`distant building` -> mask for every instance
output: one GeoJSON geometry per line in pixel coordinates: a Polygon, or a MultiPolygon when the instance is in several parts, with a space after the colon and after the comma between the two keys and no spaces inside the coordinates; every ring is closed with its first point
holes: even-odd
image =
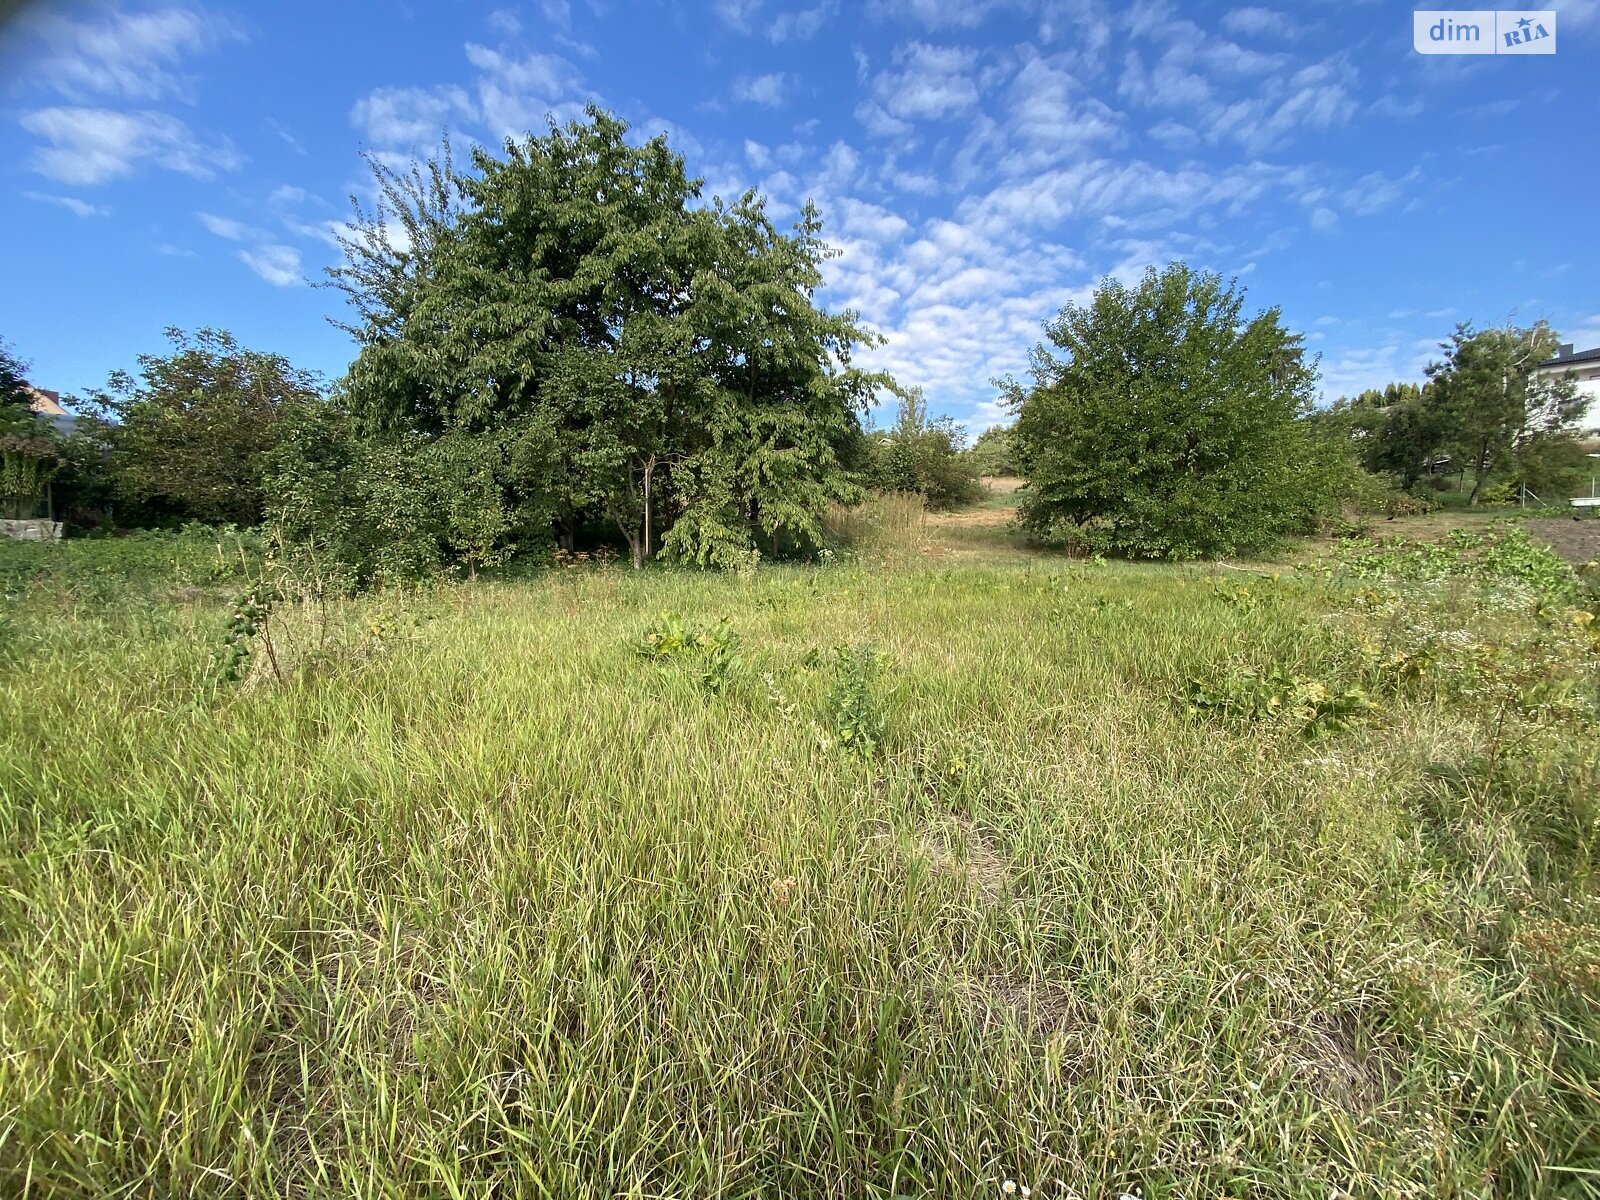
{"type": "Polygon", "coordinates": [[[1587,435],[1600,436],[1600,347],[1576,352],[1572,343],[1560,345],[1556,357],[1535,366],[1531,374],[1533,381],[1552,381],[1564,377],[1571,379],[1580,395],[1590,400],[1589,409],[1579,423],[1579,429],[1587,435]]]}
{"type": "Polygon", "coordinates": [[[30,407],[34,413],[49,420],[63,433],[70,433],[77,420],[60,404],[60,396],[58,392],[39,388],[30,384],[26,387],[30,395],[30,407]]]}

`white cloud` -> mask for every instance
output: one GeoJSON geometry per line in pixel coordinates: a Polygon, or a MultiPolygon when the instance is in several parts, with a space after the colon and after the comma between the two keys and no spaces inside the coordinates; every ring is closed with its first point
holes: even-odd
{"type": "MultiPolygon", "coordinates": [[[[196,219],[212,234],[226,241],[245,244],[237,253],[238,258],[261,278],[274,286],[285,287],[303,283],[301,253],[298,249],[273,241],[270,233],[237,219],[206,212],[196,212],[196,219]]],[[[314,233],[319,231],[288,221],[290,226],[298,231],[314,233]]],[[[158,252],[188,254],[174,247],[158,247],[158,252]]],[[[337,244],[329,237],[330,244],[337,244]]]]}
{"type": "MultiPolygon", "coordinates": [[[[1040,338],[1042,324],[1068,302],[1086,302],[1102,273],[1133,280],[1148,266],[1179,258],[1226,269],[1255,257],[1189,232],[1215,225],[1217,216],[1241,216],[1252,206],[1299,196],[1307,182],[1298,170],[1251,161],[1226,170],[1192,166],[1172,171],[1147,162],[1096,159],[1001,179],[957,204],[954,214],[913,222],[909,214],[827,186],[833,172],[824,165],[803,179],[784,179],[782,196],[815,195],[829,221],[826,239],[841,252],[826,265],[826,304],[860,310],[866,322],[889,338],[886,347],[863,354],[862,363],[927,389],[934,404],[982,429],[1001,417],[989,380],[1028,370],[1027,350],[1040,338]]],[[[776,179],[763,181],[768,193],[779,194],[776,179]]]]}
{"type": "Polygon", "coordinates": [[[480,72],[476,83],[478,115],[496,138],[517,137],[543,126],[548,115],[558,121],[578,115],[582,106],[575,98],[583,86],[582,74],[569,61],[556,55],[533,52],[519,56],[475,44],[466,45],[467,61],[480,72]]]}
{"type": "Polygon", "coordinates": [[[29,191],[24,194],[29,199],[63,208],[77,217],[84,218],[109,215],[112,210],[106,206],[93,204],[74,197],[62,196],[34,191],[29,191]]]}
{"type": "Polygon", "coordinates": [[[1089,95],[1073,75],[1039,57],[1026,62],[1010,85],[1008,133],[1024,145],[1003,156],[1002,167],[1009,172],[1044,168],[1098,143],[1118,144],[1123,138],[1120,115],[1099,99],[1089,95]]]}
{"type": "Polygon", "coordinates": [[[1330,232],[1338,227],[1338,214],[1333,210],[1325,206],[1314,209],[1310,218],[1312,228],[1319,232],[1330,232]]]}
{"type": "Polygon", "coordinates": [[[486,19],[486,23],[491,31],[504,38],[513,38],[518,36],[522,31],[521,21],[514,12],[506,9],[498,9],[491,12],[486,19]]]}
{"type": "Polygon", "coordinates": [[[762,0],[714,0],[714,8],[717,14],[725,23],[738,30],[748,33],[754,13],[761,7],[762,0]]]}
{"type": "Polygon", "coordinates": [[[857,109],[857,116],[875,136],[894,136],[906,133],[911,122],[943,119],[974,107],[981,96],[976,72],[977,53],[967,48],[934,46],[916,41],[899,49],[894,56],[895,67],[881,72],[873,79],[869,98],[857,109]]]}
{"type": "Polygon", "coordinates": [[[1288,14],[1260,7],[1243,7],[1229,12],[1223,17],[1222,26],[1230,33],[1247,36],[1290,38],[1298,32],[1298,27],[1288,14]]]}
{"type": "Polygon", "coordinates": [[[1232,137],[1251,152],[1260,152],[1283,145],[1294,134],[1302,130],[1324,131],[1344,125],[1359,107],[1353,96],[1354,72],[1349,68],[1332,61],[1301,68],[1285,80],[1278,76],[1265,81],[1259,93],[1234,103],[1214,115],[1214,137],[1232,137]]]}
{"type": "Polygon", "coordinates": [[[973,28],[983,23],[997,10],[1012,7],[1024,7],[1013,0],[876,0],[871,7],[879,16],[916,23],[929,29],[954,28],[973,28]]]}
{"type": "Polygon", "coordinates": [[[470,119],[476,115],[470,95],[457,85],[433,88],[407,87],[385,87],[376,89],[356,102],[351,111],[351,121],[372,143],[382,146],[409,146],[417,143],[437,141],[453,118],[470,119]]]}
{"type": "Polygon", "coordinates": [[[284,184],[277,187],[268,195],[268,204],[277,207],[288,207],[297,206],[303,203],[308,199],[309,193],[303,188],[297,186],[284,184]]]}
{"type": "Polygon", "coordinates": [[[1331,358],[1324,357],[1320,365],[1322,395],[1329,400],[1342,396],[1353,396],[1368,388],[1381,388],[1393,381],[1421,381],[1424,377],[1424,367],[1438,355],[1437,339],[1409,339],[1390,331],[1377,338],[1367,338],[1368,344],[1338,352],[1331,358]]]}
{"type": "Polygon", "coordinates": [[[226,240],[243,241],[257,236],[256,231],[244,223],[234,219],[203,212],[198,212],[196,216],[200,223],[213,234],[226,240]]]}
{"type": "Polygon", "coordinates": [[[788,11],[775,16],[767,31],[768,38],[776,44],[791,40],[806,40],[815,36],[838,9],[837,0],[824,0],[812,8],[788,11]]]}
{"type": "MultiPolygon", "coordinates": [[[[1192,22],[1174,19],[1164,8],[1144,4],[1124,18],[1135,35],[1158,43],[1159,51],[1149,62],[1139,49],[1129,49],[1123,57],[1117,93],[1128,102],[1146,107],[1182,110],[1183,124],[1211,144],[1231,140],[1254,155],[1279,148],[1304,131],[1324,131],[1343,126],[1358,111],[1357,72],[1342,55],[1297,66],[1287,53],[1257,51],[1206,33],[1192,22]]],[[[1233,24],[1264,28],[1266,10],[1240,9],[1231,14],[1233,24]]]]}
{"type": "Polygon", "coordinates": [[[258,276],[277,287],[293,286],[303,283],[301,254],[296,248],[278,244],[267,244],[253,249],[240,251],[239,256],[258,276]]]}
{"type": "Polygon", "coordinates": [[[1169,56],[1158,61],[1154,67],[1147,70],[1137,51],[1129,51],[1124,61],[1124,68],[1118,84],[1118,94],[1123,100],[1148,106],[1194,109],[1209,105],[1213,98],[1212,88],[1206,80],[1169,56]]]}
{"type": "Polygon", "coordinates": [[[143,162],[201,179],[210,180],[220,171],[235,171],[244,159],[225,141],[204,146],[182,120],[154,111],[126,112],[84,107],[54,107],[26,112],[19,121],[23,128],[50,143],[33,151],[32,168],[40,174],[67,184],[95,184],[129,175],[143,162]]]}
{"type": "Polygon", "coordinates": [[[1600,0],[1568,0],[1559,10],[1561,23],[1568,27],[1585,27],[1600,18],[1600,0]]]}
{"type": "Polygon", "coordinates": [[[1149,129],[1150,135],[1164,144],[1174,148],[1187,149],[1198,145],[1200,141],[1199,135],[1190,127],[1171,120],[1164,120],[1149,129]]]}
{"type": "Polygon", "coordinates": [[[741,77],[734,82],[732,94],[735,100],[770,107],[778,107],[783,104],[788,84],[786,75],[780,72],[751,77],[741,77]]]}
{"type": "Polygon", "coordinates": [[[1425,103],[1418,97],[1406,99],[1389,92],[1371,104],[1368,111],[1374,116],[1407,119],[1420,115],[1426,108],[1425,103]]]}
{"type": "MultiPolygon", "coordinates": [[[[360,232],[352,223],[340,220],[325,220],[312,223],[293,219],[285,219],[282,223],[284,228],[298,236],[323,241],[329,248],[343,252],[340,237],[358,237],[360,232]]],[[[389,235],[386,240],[392,245],[404,239],[404,227],[392,222],[392,228],[386,226],[389,235]],[[395,237],[395,230],[399,230],[400,238],[395,237]]]]}
{"type": "Polygon", "coordinates": [[[1420,168],[1413,168],[1410,172],[1398,178],[1391,178],[1381,171],[1372,172],[1362,177],[1342,193],[1341,200],[1346,210],[1357,216],[1371,216],[1390,208],[1402,198],[1408,185],[1418,181],[1423,177],[1420,168]]]}
{"type": "Polygon", "coordinates": [[[170,96],[192,100],[192,82],[177,69],[182,58],[243,37],[239,27],[227,20],[196,9],[170,7],[143,12],[112,11],[91,19],[75,20],[53,13],[26,23],[45,46],[33,72],[42,80],[73,99],[104,95],[148,102],[170,96]]]}
{"type": "Polygon", "coordinates": [[[299,139],[287,127],[270,117],[264,120],[265,127],[278,137],[295,153],[301,156],[307,156],[308,152],[299,139]]]}
{"type": "Polygon", "coordinates": [[[840,215],[842,227],[848,234],[869,239],[874,242],[883,243],[899,239],[910,227],[905,218],[890,210],[874,204],[847,197],[838,202],[835,207],[840,215]]]}

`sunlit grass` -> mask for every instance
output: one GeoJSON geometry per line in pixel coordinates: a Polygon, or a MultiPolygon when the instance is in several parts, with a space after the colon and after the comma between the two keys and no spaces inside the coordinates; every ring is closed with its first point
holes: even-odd
{"type": "MultiPolygon", "coordinates": [[[[1285,577],[1240,605],[1208,570],[1038,562],[938,569],[885,553],[848,567],[764,568],[750,576],[575,569],[526,583],[465,585],[418,603],[428,620],[370,653],[276,684],[206,696],[200,682],[223,625],[218,598],[78,606],[23,597],[0,689],[0,1188],[18,1195],[998,1196],[1011,1179],[1040,1196],[1574,1196],[1599,1180],[1594,1000],[1577,947],[1595,928],[1585,859],[1547,855],[1497,805],[1449,789],[1496,735],[1490,714],[1422,691],[1386,697],[1372,718],[1325,739],[1188,718],[1177,698],[1184,678],[1244,655],[1313,675],[1345,669],[1350,645],[1327,584],[1285,577]],[[831,744],[827,707],[838,644],[882,649],[882,746],[865,762],[831,744]],[[646,662],[634,647],[663,609],[701,627],[727,617],[738,637],[740,668],[719,691],[706,687],[691,656],[646,662]]],[[[1515,784],[1554,795],[1590,785],[1553,757],[1515,784]]]]}

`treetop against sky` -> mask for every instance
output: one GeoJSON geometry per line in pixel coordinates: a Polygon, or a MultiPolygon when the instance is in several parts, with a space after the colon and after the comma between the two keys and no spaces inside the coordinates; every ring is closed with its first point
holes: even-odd
{"type": "Polygon", "coordinates": [[[457,145],[494,144],[599,104],[630,121],[638,138],[665,132],[713,196],[760,188],[784,223],[813,197],[841,254],[827,265],[827,305],[855,308],[889,339],[866,363],[926,389],[932,409],[981,427],[1000,417],[992,378],[1021,370],[1045,320],[1108,274],[1128,280],[1175,257],[1243,281],[1253,308],[1276,305],[1322,357],[1320,390],[1327,398],[1421,374],[1456,321],[1550,320],[1566,341],[1600,344],[1600,307],[1591,278],[1600,160],[1583,150],[1591,135],[1600,0],[1560,7],[1557,53],[1534,57],[1418,55],[1410,6],[1313,0],[1279,7],[1086,0],[875,0],[862,4],[721,0],[706,6],[543,0],[512,6],[285,3],[271,5],[34,3],[0,8],[0,213],[10,287],[0,294],[0,326],[47,388],[82,392],[159,343],[165,326],[217,327],[335,377],[354,349],[324,318],[341,308],[338,292],[310,287],[334,262],[351,192],[371,199],[361,149],[392,162],[432,150],[447,127],[457,145]]]}

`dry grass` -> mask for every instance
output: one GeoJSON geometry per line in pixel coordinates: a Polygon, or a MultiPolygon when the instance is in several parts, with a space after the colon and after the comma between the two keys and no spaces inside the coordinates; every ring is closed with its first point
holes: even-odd
{"type": "Polygon", "coordinates": [[[859,563],[728,575],[580,568],[524,583],[461,585],[430,601],[432,618],[372,652],[215,697],[200,685],[224,615],[215,593],[183,602],[26,591],[0,669],[0,1192],[10,1196],[990,1196],[1010,1177],[1041,1197],[1491,1197],[1580,1195],[1600,1170],[1593,876],[1583,829],[1559,822],[1595,785],[1592,744],[1530,740],[1488,790],[1475,770],[1498,736],[1493,711],[1426,686],[1388,695],[1354,728],[1313,741],[1273,727],[1190,718],[1175,699],[1185,677],[1249,657],[1335,680],[1353,661],[1343,593],[1307,578],[1261,579],[1246,606],[1207,570],[1063,562],[994,541],[985,566],[960,565],[961,528],[899,504],[862,528],[886,543],[859,563]],[[869,698],[886,732],[866,762],[829,745],[832,646],[868,642],[892,659],[869,698]],[[633,648],[663,608],[704,627],[726,616],[739,636],[739,668],[714,690],[692,658],[645,662],[633,648]]]}

